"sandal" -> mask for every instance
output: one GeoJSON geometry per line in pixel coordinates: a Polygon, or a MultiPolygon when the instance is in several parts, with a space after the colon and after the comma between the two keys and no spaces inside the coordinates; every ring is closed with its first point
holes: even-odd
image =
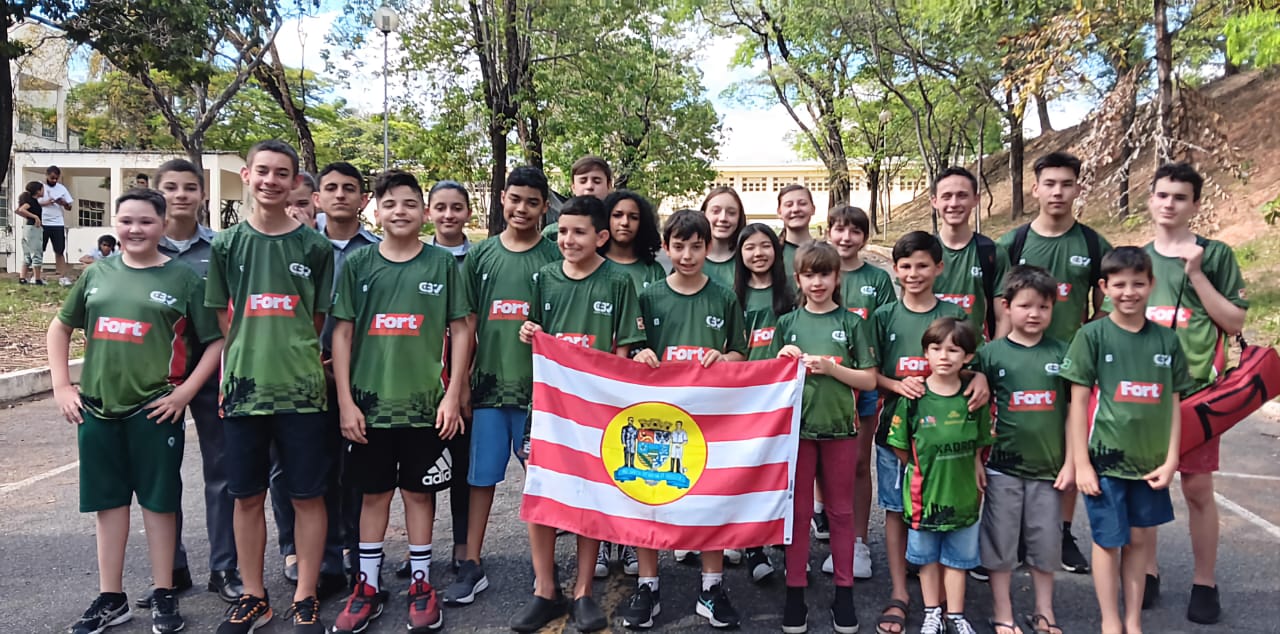
{"type": "Polygon", "coordinates": [[[897,599],[889,599],[887,606],[882,611],[877,621],[876,628],[877,634],[905,634],[906,630],[906,618],[908,613],[909,607],[907,603],[897,599]],[[902,611],[902,616],[887,614],[894,609],[902,611]],[[887,628],[896,626],[896,630],[887,628]]]}
{"type": "Polygon", "coordinates": [[[988,623],[995,634],[1006,634],[1001,630],[1006,630],[1011,632],[1014,634],[1022,634],[1022,630],[1012,623],[997,622],[992,619],[988,619],[988,623]]]}
{"type": "Polygon", "coordinates": [[[1024,614],[1023,619],[1024,623],[1036,634],[1063,634],[1063,630],[1056,624],[1049,621],[1047,617],[1041,614],[1024,614]]]}

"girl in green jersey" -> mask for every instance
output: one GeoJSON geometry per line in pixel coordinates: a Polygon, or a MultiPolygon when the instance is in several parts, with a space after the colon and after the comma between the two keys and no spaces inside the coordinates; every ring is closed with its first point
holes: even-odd
{"type": "Polygon", "coordinates": [[[704,271],[713,281],[727,288],[733,287],[734,271],[734,257],[739,235],[746,223],[745,212],[741,199],[733,188],[726,186],[720,186],[712,189],[704,199],[699,209],[710,223],[712,239],[708,245],[704,271]]]}
{"type": "Polygon", "coordinates": [[[635,283],[635,288],[637,295],[652,283],[666,277],[666,270],[654,259],[661,248],[661,237],[656,216],[652,204],[636,192],[625,190],[619,190],[609,194],[604,201],[604,206],[608,213],[609,223],[609,241],[599,250],[601,254],[625,270],[635,283]]]}

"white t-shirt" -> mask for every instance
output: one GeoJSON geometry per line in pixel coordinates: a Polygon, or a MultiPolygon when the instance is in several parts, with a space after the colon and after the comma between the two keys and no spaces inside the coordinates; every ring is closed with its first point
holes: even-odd
{"type": "Polygon", "coordinates": [[[51,186],[46,182],[44,186],[44,199],[54,201],[47,205],[42,206],[42,225],[47,226],[65,227],[64,208],[55,201],[60,199],[65,200],[69,205],[73,200],[68,189],[60,182],[51,186]]]}

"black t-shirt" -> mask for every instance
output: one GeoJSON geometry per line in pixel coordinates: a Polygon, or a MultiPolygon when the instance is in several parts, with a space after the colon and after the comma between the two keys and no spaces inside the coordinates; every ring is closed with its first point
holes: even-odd
{"type": "MultiPolygon", "coordinates": [[[[41,206],[35,197],[25,192],[19,195],[17,208],[21,208],[25,203],[28,208],[28,212],[38,216],[41,210],[41,206]]],[[[30,217],[23,217],[27,225],[35,225],[34,219],[30,217]]]]}

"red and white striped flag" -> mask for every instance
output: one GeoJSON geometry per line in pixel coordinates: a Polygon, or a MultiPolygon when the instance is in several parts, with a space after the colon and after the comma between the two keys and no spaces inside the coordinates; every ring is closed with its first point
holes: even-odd
{"type": "Polygon", "coordinates": [[[718,363],[706,369],[693,362],[667,362],[658,369],[597,351],[573,346],[539,332],[533,343],[534,384],[531,444],[521,516],[523,520],[610,542],[660,549],[710,550],[791,543],[792,499],[804,370],[797,361],[785,359],[744,363],[718,363]]]}

